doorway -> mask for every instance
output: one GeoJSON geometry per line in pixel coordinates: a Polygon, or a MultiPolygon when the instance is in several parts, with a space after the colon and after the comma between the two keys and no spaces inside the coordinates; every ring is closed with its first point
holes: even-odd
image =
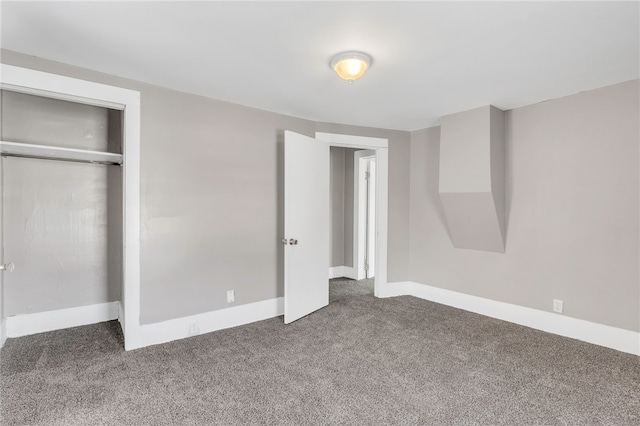
{"type": "Polygon", "coordinates": [[[350,294],[359,295],[374,294],[373,283],[375,264],[376,233],[375,228],[375,190],[376,176],[375,172],[376,154],[375,150],[362,150],[333,146],[330,149],[330,254],[329,283],[330,303],[338,297],[343,298],[350,294]]]}
{"type": "MultiPolygon", "coordinates": [[[[330,239],[329,266],[329,303],[347,298],[351,295],[373,295],[373,280],[363,281],[358,275],[357,267],[359,263],[355,258],[363,249],[360,245],[371,243],[371,252],[374,257],[374,241],[361,231],[368,226],[354,232],[354,228],[360,224],[361,220],[357,212],[364,213],[364,220],[375,218],[368,211],[369,206],[375,206],[375,198],[371,198],[367,190],[369,186],[374,190],[374,185],[370,185],[364,172],[360,173],[358,161],[364,151],[351,148],[331,146],[330,151],[330,196],[329,200],[330,212],[330,220],[329,235],[330,239]],[[364,238],[353,237],[361,234],[364,238]]],[[[362,160],[363,164],[375,158],[375,151],[366,150],[369,156],[362,160]]],[[[372,230],[375,230],[375,222],[370,222],[372,230]]],[[[374,276],[371,270],[370,277],[374,276]]]]}
{"type": "Polygon", "coordinates": [[[315,132],[314,138],[285,130],[284,135],[284,234],[281,241],[284,246],[284,323],[288,324],[328,305],[329,299],[329,258],[330,254],[329,235],[329,215],[330,147],[344,147],[359,150],[376,150],[375,221],[375,251],[374,296],[379,297],[387,277],[387,261],[388,139],[315,132]]]}
{"type": "Polygon", "coordinates": [[[355,280],[371,280],[374,295],[378,297],[382,287],[386,283],[387,251],[387,207],[388,139],[316,132],[316,138],[327,142],[331,148],[344,148],[353,154],[345,156],[345,212],[349,212],[348,204],[352,205],[352,215],[345,214],[345,231],[351,238],[345,237],[344,257],[345,261],[344,267],[335,269],[335,259],[330,259],[329,278],[345,277],[355,280]],[[353,174],[352,183],[348,181],[350,166],[353,174]]]}

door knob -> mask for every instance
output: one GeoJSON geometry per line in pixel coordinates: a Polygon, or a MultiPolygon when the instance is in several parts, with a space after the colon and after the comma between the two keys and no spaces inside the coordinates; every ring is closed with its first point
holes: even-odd
{"type": "Polygon", "coordinates": [[[15,266],[13,262],[8,262],[10,263],[0,265],[0,271],[5,270],[3,271],[12,272],[15,268],[15,266]]]}
{"type": "Polygon", "coordinates": [[[288,240],[287,238],[283,238],[282,241],[283,244],[286,245],[288,244],[288,240]]]}
{"type": "Polygon", "coordinates": [[[290,245],[296,245],[298,244],[298,240],[296,239],[290,239],[289,242],[290,245]]]}

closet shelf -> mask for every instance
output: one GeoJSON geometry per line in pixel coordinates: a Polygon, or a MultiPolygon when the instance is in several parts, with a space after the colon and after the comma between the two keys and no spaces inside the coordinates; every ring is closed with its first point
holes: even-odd
{"type": "Polygon", "coordinates": [[[0,141],[0,155],[7,156],[34,158],[80,162],[103,164],[122,164],[123,160],[122,154],[118,154],[105,152],[41,145],[4,141],[0,141]]]}

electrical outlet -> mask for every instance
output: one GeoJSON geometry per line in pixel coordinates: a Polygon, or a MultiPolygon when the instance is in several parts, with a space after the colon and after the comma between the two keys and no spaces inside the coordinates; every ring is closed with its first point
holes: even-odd
{"type": "Polygon", "coordinates": [[[234,290],[230,290],[228,291],[227,292],[227,303],[231,303],[235,301],[235,294],[234,290]]]}
{"type": "Polygon", "coordinates": [[[563,302],[562,300],[554,299],[553,302],[553,311],[559,313],[563,313],[563,302]]]}
{"type": "Polygon", "coordinates": [[[189,326],[189,335],[195,335],[199,334],[199,327],[198,323],[191,323],[189,326]]]}

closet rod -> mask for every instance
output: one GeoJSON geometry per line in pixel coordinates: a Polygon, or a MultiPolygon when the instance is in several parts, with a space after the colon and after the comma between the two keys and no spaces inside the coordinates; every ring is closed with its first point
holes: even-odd
{"type": "Polygon", "coordinates": [[[37,159],[59,161],[64,161],[69,162],[90,164],[105,165],[116,165],[121,166],[122,164],[118,162],[102,161],[97,161],[77,159],[54,157],[41,156],[26,154],[17,154],[4,152],[0,154],[0,156],[5,157],[28,158],[33,159],[37,159]]]}

